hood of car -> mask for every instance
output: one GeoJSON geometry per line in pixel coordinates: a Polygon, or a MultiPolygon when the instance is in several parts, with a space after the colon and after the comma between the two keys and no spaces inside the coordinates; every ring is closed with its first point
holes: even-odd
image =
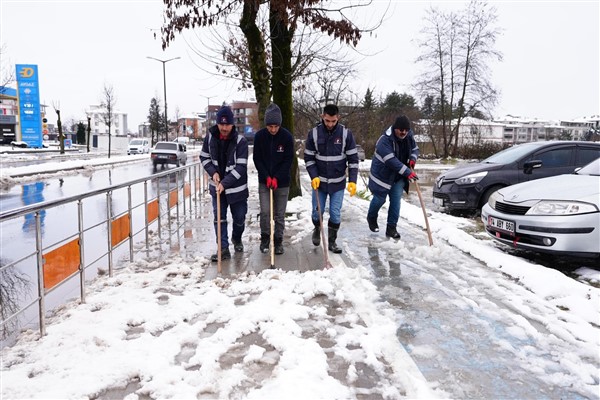
{"type": "Polygon", "coordinates": [[[447,171],[443,175],[445,180],[454,180],[470,174],[476,173],[484,171],[489,171],[499,169],[504,166],[500,164],[474,163],[476,164],[469,164],[456,167],[447,171]]]}
{"type": "Polygon", "coordinates": [[[503,188],[498,191],[503,197],[504,202],[516,204],[540,200],[570,200],[587,202],[599,205],[600,201],[600,177],[587,175],[567,174],[520,183],[503,188]]]}

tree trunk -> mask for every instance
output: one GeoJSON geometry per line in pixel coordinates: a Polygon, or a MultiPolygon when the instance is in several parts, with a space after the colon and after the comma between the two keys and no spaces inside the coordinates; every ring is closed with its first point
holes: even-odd
{"type": "Polygon", "coordinates": [[[60,110],[56,110],[57,116],[57,124],[59,135],[58,135],[60,147],[60,154],[64,154],[65,153],[64,144],[64,140],[65,138],[62,131],[62,124],[60,114],[60,110]]]}
{"type": "MultiPolygon", "coordinates": [[[[270,2],[270,14],[269,18],[272,50],[272,76],[271,80],[273,93],[273,100],[282,109],[282,126],[292,131],[294,124],[292,79],[292,54],[291,45],[293,36],[293,32],[289,29],[287,14],[279,8],[273,6],[274,2],[270,2]]],[[[292,163],[289,195],[289,199],[302,195],[299,175],[297,154],[294,150],[294,158],[292,163]]]]}
{"type": "Polygon", "coordinates": [[[245,0],[243,11],[240,21],[240,27],[248,43],[249,61],[252,83],[259,108],[258,113],[259,122],[264,119],[264,113],[270,101],[271,95],[269,76],[270,77],[265,50],[264,39],[261,34],[260,30],[256,24],[256,22],[260,1],[254,0],[245,0]]]}

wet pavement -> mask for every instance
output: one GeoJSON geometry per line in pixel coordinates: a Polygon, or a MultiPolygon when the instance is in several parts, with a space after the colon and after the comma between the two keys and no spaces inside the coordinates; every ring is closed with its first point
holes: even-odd
{"type": "MultiPolygon", "coordinates": [[[[579,381],[576,370],[568,363],[561,363],[562,356],[569,355],[573,363],[598,365],[598,359],[589,358],[589,349],[581,349],[560,337],[564,334],[541,322],[561,318],[551,304],[531,294],[514,279],[439,240],[430,247],[424,230],[403,220],[398,227],[403,239],[398,242],[387,238],[381,233],[368,232],[364,218],[369,202],[359,199],[355,201],[345,201],[338,243],[345,250],[341,256],[330,254],[331,262],[338,268],[351,268],[361,265],[372,271],[372,278],[382,297],[397,316],[397,338],[433,388],[439,388],[453,398],[534,398],[538,399],[569,398],[598,398],[593,388],[579,381]],[[521,302],[527,302],[527,312],[523,312],[521,302]],[[528,327],[524,334],[522,324],[528,327]]],[[[313,226],[303,226],[297,221],[307,220],[306,214],[288,214],[284,242],[286,253],[275,258],[275,266],[285,271],[298,270],[303,271],[319,269],[325,264],[322,249],[312,245],[310,234],[313,226]]],[[[259,252],[258,202],[254,193],[250,198],[243,253],[233,253],[233,258],[222,263],[222,277],[232,277],[245,272],[259,272],[271,266],[270,255],[259,252]]],[[[199,248],[195,237],[207,237],[214,241],[210,197],[206,195],[199,218],[191,221],[190,229],[195,232],[176,249],[195,258],[200,250],[206,258],[216,250],[216,244],[199,248]]],[[[218,276],[216,263],[211,263],[205,274],[205,279],[214,279],[218,276]]],[[[379,219],[380,226],[385,219],[383,209],[379,219]]],[[[306,192],[308,180],[303,178],[306,192]]]]}

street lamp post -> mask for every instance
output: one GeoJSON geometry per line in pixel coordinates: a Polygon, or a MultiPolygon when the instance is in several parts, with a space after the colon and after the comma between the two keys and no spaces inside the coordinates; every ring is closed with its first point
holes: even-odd
{"type": "Polygon", "coordinates": [[[170,61],[176,60],[181,58],[177,57],[165,60],[158,59],[153,57],[147,56],[148,59],[152,59],[161,62],[163,66],[163,78],[164,92],[165,110],[164,114],[165,124],[165,132],[166,140],[168,140],[168,119],[167,108],[166,81],[165,64],[170,61]]]}
{"type": "Polygon", "coordinates": [[[209,114],[210,104],[210,99],[215,96],[209,96],[199,95],[207,99],[207,103],[206,116],[205,121],[207,130],[206,134],[208,134],[208,129],[210,128],[208,114],[209,114]]]}

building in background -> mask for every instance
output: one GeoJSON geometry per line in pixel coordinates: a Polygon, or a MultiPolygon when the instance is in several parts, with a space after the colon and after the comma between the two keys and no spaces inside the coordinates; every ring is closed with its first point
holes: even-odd
{"type": "Polygon", "coordinates": [[[17,140],[18,106],[17,101],[17,93],[16,89],[0,86],[0,143],[5,144],[9,144],[13,141],[17,140]]]}
{"type": "MultiPolygon", "coordinates": [[[[104,117],[105,112],[103,107],[99,105],[91,105],[85,112],[87,116],[91,117],[91,132],[96,135],[108,135],[108,128],[104,122],[104,117]]],[[[127,122],[127,114],[116,110],[113,113],[112,125],[111,130],[111,134],[117,136],[126,136],[129,132],[127,122]]]]}
{"type": "Polygon", "coordinates": [[[177,137],[189,137],[193,141],[197,141],[201,140],[203,136],[202,133],[205,118],[204,118],[199,115],[187,115],[179,118],[177,122],[177,137]]]}

